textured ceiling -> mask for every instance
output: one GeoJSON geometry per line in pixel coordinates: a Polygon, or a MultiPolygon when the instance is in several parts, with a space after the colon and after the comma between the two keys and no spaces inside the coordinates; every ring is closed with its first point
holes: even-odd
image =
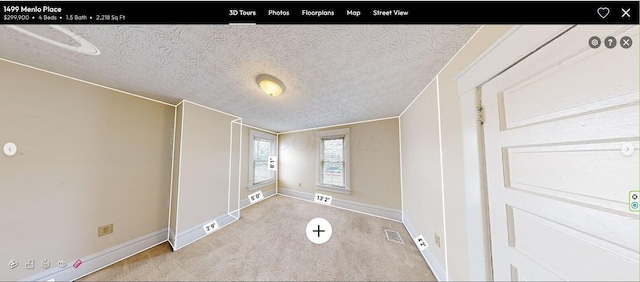
{"type": "MultiPolygon", "coordinates": [[[[400,114],[480,26],[424,25],[268,25],[244,26],[205,25],[66,25],[65,27],[89,41],[99,49],[102,54],[95,56],[82,54],[62,48],[28,36],[0,25],[0,57],[99,84],[174,104],[184,99],[242,117],[244,123],[279,132],[396,116],[400,114]],[[263,93],[256,84],[255,77],[261,73],[271,74],[284,82],[286,89],[281,96],[271,97],[263,93]]],[[[37,34],[68,44],[80,45],[66,35],[48,26],[19,26],[37,34]]]]}

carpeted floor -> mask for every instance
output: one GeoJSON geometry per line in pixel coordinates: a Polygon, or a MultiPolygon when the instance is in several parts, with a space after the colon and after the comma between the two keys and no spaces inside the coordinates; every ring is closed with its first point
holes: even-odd
{"type": "Polygon", "coordinates": [[[336,280],[345,281],[405,281],[409,280],[436,281],[404,227],[401,223],[279,195],[277,195],[242,210],[241,219],[173,253],[169,244],[164,243],[78,280],[85,281],[190,280],[291,281],[311,280],[316,281],[336,280]],[[333,236],[325,244],[317,245],[308,240],[305,234],[307,222],[316,217],[326,218],[333,226],[333,236]],[[405,244],[387,241],[384,228],[399,231],[405,244]]]}

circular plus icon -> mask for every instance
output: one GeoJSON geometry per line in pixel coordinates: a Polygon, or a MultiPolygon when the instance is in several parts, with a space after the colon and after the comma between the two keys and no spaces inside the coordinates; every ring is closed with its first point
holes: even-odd
{"type": "Polygon", "coordinates": [[[306,234],[309,240],[315,244],[323,244],[331,238],[332,234],[332,227],[330,223],[326,219],[322,218],[314,218],[307,224],[306,229],[306,234]]]}
{"type": "Polygon", "coordinates": [[[607,48],[611,49],[615,47],[617,43],[616,38],[612,36],[609,36],[604,39],[604,44],[607,48]]]}
{"type": "Polygon", "coordinates": [[[629,36],[625,36],[620,39],[620,46],[623,48],[627,49],[631,47],[632,45],[632,40],[629,36]]]}
{"type": "Polygon", "coordinates": [[[600,38],[596,36],[592,36],[589,40],[588,44],[589,44],[590,47],[595,49],[601,46],[601,42],[600,38]]]}

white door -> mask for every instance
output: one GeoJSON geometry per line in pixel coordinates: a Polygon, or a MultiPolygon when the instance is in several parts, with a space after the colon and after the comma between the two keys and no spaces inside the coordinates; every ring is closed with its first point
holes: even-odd
{"type": "Polygon", "coordinates": [[[482,102],[485,113],[485,141],[493,267],[495,280],[580,280],[598,280],[602,281],[639,280],[639,215],[629,208],[629,191],[639,189],[639,85],[638,26],[591,25],[574,27],[482,86],[482,102]],[[616,37],[617,45],[610,49],[603,45],[596,49],[588,46],[589,37],[598,36],[603,40],[610,35],[616,37]],[[633,46],[627,49],[621,47],[620,38],[630,36],[633,46]]]}

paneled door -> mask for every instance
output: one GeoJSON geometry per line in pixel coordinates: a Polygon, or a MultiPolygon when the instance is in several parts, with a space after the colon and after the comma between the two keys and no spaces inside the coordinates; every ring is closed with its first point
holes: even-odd
{"type": "Polygon", "coordinates": [[[485,146],[494,280],[532,281],[549,280],[597,280],[602,281],[639,280],[639,214],[630,210],[629,201],[630,191],[639,189],[640,168],[639,149],[639,30],[637,25],[592,25],[574,27],[486,83],[481,87],[484,112],[485,146]],[[589,44],[592,36],[600,37],[601,45],[593,49],[589,44]],[[622,39],[631,38],[632,48],[624,48],[622,39]],[[608,48],[608,35],[616,40],[616,47],[608,48]]]}

